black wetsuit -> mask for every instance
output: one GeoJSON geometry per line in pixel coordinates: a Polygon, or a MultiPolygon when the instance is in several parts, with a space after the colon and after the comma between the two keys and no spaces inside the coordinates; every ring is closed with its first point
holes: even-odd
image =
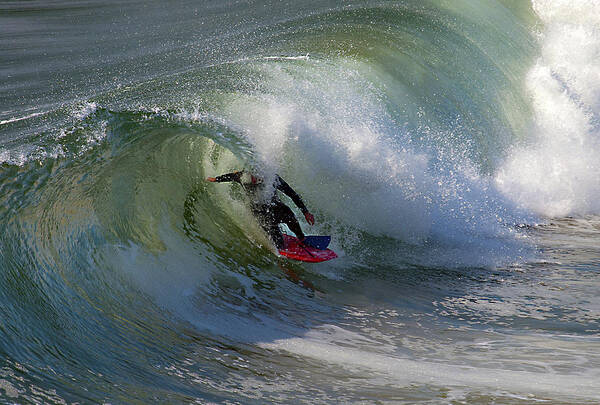
{"type": "Polygon", "coordinates": [[[265,191],[265,185],[259,180],[256,182],[243,182],[242,179],[244,172],[240,171],[219,176],[215,178],[215,182],[236,182],[240,184],[251,198],[251,207],[254,214],[258,219],[260,224],[270,237],[279,249],[283,248],[284,242],[282,234],[278,224],[285,223],[300,240],[305,238],[299,223],[291,209],[281,201],[277,195],[276,190],[280,190],[289,197],[304,214],[309,212],[300,197],[279,175],[276,175],[273,185],[274,189],[273,195],[269,198],[261,198],[260,193],[265,191]]]}

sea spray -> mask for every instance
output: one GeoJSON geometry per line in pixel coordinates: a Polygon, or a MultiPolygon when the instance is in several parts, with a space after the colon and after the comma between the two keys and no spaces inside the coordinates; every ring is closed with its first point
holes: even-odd
{"type": "MultiPolygon", "coordinates": [[[[470,149],[477,147],[477,141],[459,142],[472,134],[460,125],[445,132],[430,130],[425,141],[415,141],[413,133],[386,111],[387,95],[378,88],[375,71],[380,67],[344,58],[325,61],[315,57],[308,60],[295,60],[246,62],[248,71],[259,72],[263,82],[260,90],[238,95],[226,104],[224,111],[232,128],[243,128],[241,133],[255,149],[255,156],[266,167],[292,179],[310,204],[326,219],[329,231],[346,245],[361,243],[356,233],[394,239],[401,243],[435,246],[439,263],[446,265],[486,265],[493,266],[524,254],[522,241],[517,241],[510,226],[532,220],[498,192],[490,178],[483,173],[479,164],[471,160],[470,149]]],[[[400,89],[403,85],[387,77],[386,88],[400,89]]]]}
{"type": "Polygon", "coordinates": [[[532,100],[533,113],[533,134],[521,144],[514,147],[509,157],[496,173],[496,183],[505,195],[522,206],[543,215],[554,217],[578,214],[598,214],[600,210],[600,131],[600,65],[597,58],[600,53],[600,3],[593,1],[554,1],[534,0],[533,5],[536,13],[544,24],[540,36],[541,54],[527,75],[525,83],[532,100]]]}

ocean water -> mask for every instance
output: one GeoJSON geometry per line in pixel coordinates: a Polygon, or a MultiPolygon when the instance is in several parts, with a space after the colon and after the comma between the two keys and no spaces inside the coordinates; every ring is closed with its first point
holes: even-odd
{"type": "Polygon", "coordinates": [[[327,404],[331,403],[516,404],[600,404],[600,2],[593,0],[199,1],[0,1],[0,403],[128,403],[327,404]],[[204,182],[205,178],[245,167],[281,175],[300,194],[317,219],[314,227],[302,222],[306,234],[330,234],[339,259],[319,264],[303,264],[279,258],[251,215],[239,186],[204,182]]]}

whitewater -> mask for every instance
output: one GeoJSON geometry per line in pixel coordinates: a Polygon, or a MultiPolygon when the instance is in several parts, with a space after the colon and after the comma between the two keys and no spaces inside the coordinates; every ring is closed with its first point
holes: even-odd
{"type": "Polygon", "coordinates": [[[593,0],[500,0],[192,1],[0,1],[0,403],[219,403],[594,404],[600,402],[600,67],[600,2],[593,0]],[[253,217],[242,190],[235,184],[210,184],[205,178],[245,168],[280,175],[300,194],[317,221],[314,227],[302,222],[304,233],[330,235],[339,259],[314,265],[281,259],[253,217]]]}

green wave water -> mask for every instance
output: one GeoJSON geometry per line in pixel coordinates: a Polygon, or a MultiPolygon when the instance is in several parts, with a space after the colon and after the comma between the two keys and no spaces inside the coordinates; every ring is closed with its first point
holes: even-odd
{"type": "Polygon", "coordinates": [[[600,183],[596,179],[600,82],[594,56],[599,48],[597,6],[592,2],[513,1],[223,2],[120,2],[94,0],[75,5],[67,2],[4,2],[0,7],[0,213],[0,398],[3,403],[529,403],[593,403],[598,400],[598,224],[600,183]],[[205,178],[245,167],[282,175],[301,195],[318,222],[314,227],[302,224],[306,233],[330,234],[339,259],[315,266],[280,259],[249,211],[242,192],[234,185],[206,183],[205,178]]]}

